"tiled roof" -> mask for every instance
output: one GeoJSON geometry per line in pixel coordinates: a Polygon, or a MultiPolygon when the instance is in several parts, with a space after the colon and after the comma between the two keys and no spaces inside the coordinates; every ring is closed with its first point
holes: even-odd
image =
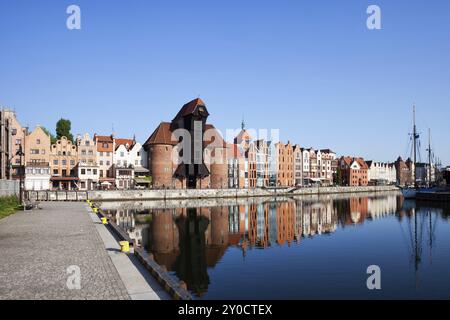
{"type": "Polygon", "coordinates": [[[170,123],[166,122],[161,122],[160,124],[145,143],[144,145],[155,145],[159,144],[164,145],[175,145],[179,142],[175,140],[172,140],[172,133],[170,129],[170,123]]]}
{"type": "Polygon", "coordinates": [[[126,139],[116,138],[115,140],[116,146],[116,150],[122,145],[126,147],[128,151],[134,146],[135,142],[135,140],[131,139],[126,139]],[[128,148],[127,146],[128,144],[128,148]]]}
{"type": "Polygon", "coordinates": [[[94,135],[94,140],[96,140],[102,142],[113,142],[113,137],[111,136],[106,136],[94,135]]]}

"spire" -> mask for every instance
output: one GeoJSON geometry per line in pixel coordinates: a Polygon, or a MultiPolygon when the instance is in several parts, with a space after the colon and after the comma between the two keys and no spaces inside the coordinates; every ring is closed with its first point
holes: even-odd
{"type": "Polygon", "coordinates": [[[242,130],[245,130],[245,120],[243,115],[241,126],[242,130]]]}

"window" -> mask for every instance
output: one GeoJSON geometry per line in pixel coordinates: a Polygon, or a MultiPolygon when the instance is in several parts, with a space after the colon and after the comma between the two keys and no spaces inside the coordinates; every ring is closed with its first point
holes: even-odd
{"type": "Polygon", "coordinates": [[[103,160],[100,160],[99,164],[101,165],[99,166],[103,166],[103,162],[104,164],[103,160]]]}
{"type": "Polygon", "coordinates": [[[104,177],[103,172],[103,170],[100,170],[100,177],[103,178],[104,177]]]}
{"type": "Polygon", "coordinates": [[[54,169],[53,172],[54,175],[58,175],[59,173],[57,169],[54,169]]]}
{"type": "Polygon", "coordinates": [[[101,152],[99,153],[100,157],[103,157],[103,152],[101,152]]]}
{"type": "Polygon", "coordinates": [[[38,155],[40,151],[39,149],[32,149],[31,152],[31,154],[36,155],[38,155]]]}
{"type": "Polygon", "coordinates": [[[90,146],[90,141],[86,141],[85,144],[86,146],[90,146]]]}
{"type": "Polygon", "coordinates": [[[88,154],[92,156],[93,155],[93,151],[91,150],[89,150],[88,154]]]}
{"type": "Polygon", "coordinates": [[[109,144],[107,143],[103,143],[103,148],[108,148],[109,146],[109,144]]]}
{"type": "Polygon", "coordinates": [[[86,150],[83,149],[81,153],[84,157],[86,154],[86,150]]]}
{"type": "Polygon", "coordinates": [[[21,145],[21,139],[16,139],[16,143],[14,144],[18,145],[21,145]]]}
{"type": "Polygon", "coordinates": [[[97,169],[93,169],[93,174],[96,175],[97,175],[97,169]]]}
{"type": "Polygon", "coordinates": [[[81,174],[84,175],[86,174],[86,170],[85,169],[81,169],[81,174]]]}
{"type": "Polygon", "coordinates": [[[67,161],[66,160],[62,160],[62,165],[65,166],[67,165],[67,161]]]}
{"type": "Polygon", "coordinates": [[[121,152],[120,155],[120,157],[124,157],[124,152],[121,152]]]}
{"type": "Polygon", "coordinates": [[[110,166],[110,161],[107,161],[106,164],[108,166],[110,166]]]}
{"type": "Polygon", "coordinates": [[[58,165],[58,160],[54,160],[53,163],[54,165],[58,165]]]}
{"type": "Polygon", "coordinates": [[[42,155],[45,155],[46,153],[45,149],[42,149],[41,152],[42,155]]]}
{"type": "Polygon", "coordinates": [[[36,144],[39,144],[37,145],[41,144],[41,140],[39,139],[37,139],[36,142],[36,144]]]}
{"type": "Polygon", "coordinates": [[[70,163],[71,166],[74,166],[75,164],[75,160],[71,160],[70,163]]]}

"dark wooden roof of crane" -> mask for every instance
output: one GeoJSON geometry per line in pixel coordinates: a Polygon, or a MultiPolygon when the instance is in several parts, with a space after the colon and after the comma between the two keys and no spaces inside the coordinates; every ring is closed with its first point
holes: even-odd
{"type": "Polygon", "coordinates": [[[193,113],[197,107],[197,106],[201,106],[206,107],[205,103],[199,98],[197,98],[185,104],[178,113],[175,117],[174,120],[176,120],[180,118],[181,117],[183,117],[193,113]]]}

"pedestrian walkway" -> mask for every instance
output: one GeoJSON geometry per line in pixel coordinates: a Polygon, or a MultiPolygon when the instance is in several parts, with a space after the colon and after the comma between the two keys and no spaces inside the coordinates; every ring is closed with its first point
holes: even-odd
{"type": "Polygon", "coordinates": [[[19,212],[0,221],[0,299],[33,299],[68,300],[77,299],[100,300],[159,299],[168,298],[158,286],[132,261],[134,257],[118,252],[115,241],[107,229],[97,221],[95,216],[88,212],[88,206],[83,203],[52,203],[41,203],[41,210],[19,212]],[[80,271],[80,288],[77,288],[77,281],[70,281],[75,279],[77,267],[80,271]]]}

